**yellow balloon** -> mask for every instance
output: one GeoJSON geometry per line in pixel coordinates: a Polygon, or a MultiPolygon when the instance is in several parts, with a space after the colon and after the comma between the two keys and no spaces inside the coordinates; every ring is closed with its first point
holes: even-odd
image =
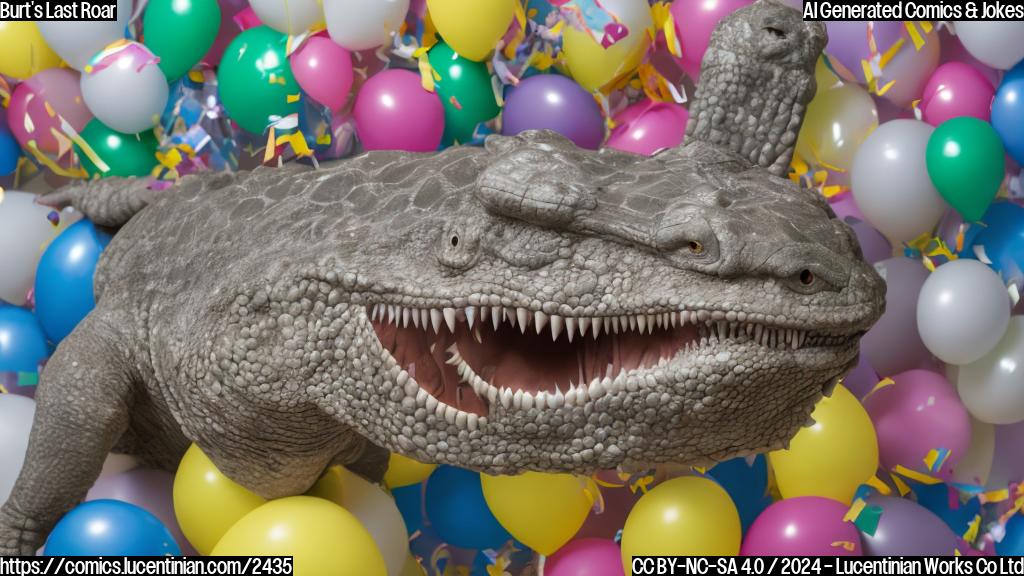
{"type": "Polygon", "coordinates": [[[740,549],[742,535],[740,519],[735,506],[726,491],[711,479],[695,476],[685,476],[671,479],[660,484],[637,501],[627,518],[623,529],[621,543],[623,564],[626,574],[631,574],[631,558],[636,555],[701,555],[737,555],[740,549]]]}
{"type": "Polygon", "coordinates": [[[499,522],[511,535],[531,548],[545,555],[549,555],[559,549],[577,533],[590,512],[593,502],[585,489],[585,480],[569,474],[550,474],[534,472],[526,472],[517,476],[493,476],[481,474],[481,482],[484,496],[492,513],[499,522]]]}
{"type": "Polygon", "coordinates": [[[212,555],[235,556],[265,555],[294,557],[294,574],[301,576],[388,576],[385,562],[370,534],[351,513],[333,503],[321,498],[306,496],[293,496],[267,502],[243,517],[226,533],[214,549],[212,555]]]}
{"type": "Polygon", "coordinates": [[[384,482],[390,489],[416,484],[425,480],[433,471],[436,467],[436,464],[426,464],[393,452],[390,457],[389,465],[384,477],[384,482]]]}
{"type": "Polygon", "coordinates": [[[266,502],[263,498],[249,491],[223,475],[203,452],[194,443],[185,454],[176,473],[173,489],[173,500],[176,516],[183,533],[195,549],[202,554],[208,555],[228,529],[244,516],[266,502]]]}
{"type": "Polygon", "coordinates": [[[878,115],[876,106],[871,96],[860,86],[853,83],[820,87],[818,93],[809,105],[797,142],[797,153],[807,161],[825,168],[849,171],[856,153],[862,143],[878,125],[878,115]]]}
{"type": "Polygon", "coordinates": [[[878,446],[873,424],[858,399],[842,385],[837,385],[833,395],[820,401],[813,412],[814,425],[801,429],[791,442],[789,449],[770,452],[769,458],[782,497],[817,496],[829,498],[849,504],[859,486],[872,478],[878,466],[878,446]]]}
{"type": "Polygon", "coordinates": [[[495,47],[499,39],[506,33],[514,16],[515,0],[427,0],[427,7],[432,21],[438,32],[449,46],[462,57],[475,61],[483,61],[495,47]]]}
{"type": "Polygon", "coordinates": [[[18,79],[26,79],[40,71],[57,66],[61,63],[61,59],[46,43],[34,22],[30,21],[0,21],[0,73],[18,79]]]}
{"type": "Polygon", "coordinates": [[[603,0],[602,5],[618,17],[620,21],[628,27],[629,35],[607,48],[603,47],[588,33],[566,25],[563,32],[563,48],[564,56],[570,75],[585,89],[593,91],[632,71],[639,66],[650,43],[650,37],[646,30],[654,25],[647,0],[603,0]]]}
{"type": "Polygon", "coordinates": [[[403,570],[400,576],[426,576],[426,573],[415,557],[410,554],[407,558],[405,565],[403,566],[403,570]]]}

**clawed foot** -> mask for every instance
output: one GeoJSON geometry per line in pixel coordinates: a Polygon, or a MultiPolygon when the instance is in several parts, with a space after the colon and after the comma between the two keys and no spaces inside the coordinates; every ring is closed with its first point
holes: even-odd
{"type": "Polygon", "coordinates": [[[0,557],[7,556],[35,556],[38,549],[42,546],[44,539],[43,533],[38,523],[26,518],[16,518],[16,514],[10,511],[7,506],[0,510],[0,557]]]}

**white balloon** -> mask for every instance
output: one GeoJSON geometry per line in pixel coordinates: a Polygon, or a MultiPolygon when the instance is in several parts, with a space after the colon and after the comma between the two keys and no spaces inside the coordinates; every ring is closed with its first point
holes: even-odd
{"type": "Polygon", "coordinates": [[[934,355],[945,362],[961,365],[959,378],[964,379],[964,365],[977,361],[994,349],[1006,333],[1010,318],[1010,300],[1007,290],[999,276],[985,264],[973,259],[958,259],[939,266],[926,280],[919,295],[917,307],[917,324],[923,343],[934,355]]]}
{"type": "Polygon", "coordinates": [[[55,227],[47,217],[54,209],[34,203],[36,194],[17,191],[5,191],[0,194],[0,260],[0,299],[15,305],[25,305],[27,295],[33,284],[37,265],[47,245],[64,229],[81,218],[81,214],[69,208],[60,213],[59,225],[55,227]]]}
{"type": "Polygon", "coordinates": [[[322,18],[322,10],[318,0],[250,0],[250,4],[253,10],[265,25],[285,34],[296,35],[305,31],[322,18]]]}
{"type": "Polygon", "coordinates": [[[166,78],[156,63],[145,63],[152,53],[143,46],[133,42],[133,46],[122,50],[109,57],[115,60],[104,68],[81,76],[81,88],[84,101],[94,116],[111,129],[127,134],[135,134],[153,127],[159,119],[168,100],[169,88],[166,78]]]}
{"type": "Polygon", "coordinates": [[[0,394],[0,464],[0,507],[5,503],[11,492],[23,465],[35,411],[35,403],[31,398],[10,394],[0,394]]]}
{"type": "Polygon", "coordinates": [[[927,171],[926,156],[927,145],[934,128],[920,120],[898,119],[884,123],[871,133],[857,151],[851,170],[851,187],[857,205],[870,224],[887,236],[894,245],[911,240],[933,229],[948,207],[933,185],[927,171]]]}
{"type": "Polygon", "coordinates": [[[970,54],[982,62],[994,68],[1007,70],[1013,67],[1024,58],[1024,21],[955,21],[954,27],[958,37],[965,48],[970,54]]]}
{"type": "Polygon", "coordinates": [[[991,425],[971,417],[971,441],[967,451],[952,468],[952,478],[954,482],[972,485],[985,486],[989,479],[993,464],[995,453],[995,428],[991,425]]]}
{"type": "Polygon", "coordinates": [[[407,530],[402,516],[393,498],[380,488],[346,469],[342,468],[342,506],[354,515],[372,536],[385,560],[389,576],[397,576],[401,575],[409,553],[407,530]]]}
{"type": "Polygon", "coordinates": [[[126,29],[133,10],[133,0],[118,0],[116,13],[117,19],[113,21],[36,21],[38,28],[48,45],[71,66],[78,70],[83,70],[93,56],[109,44],[126,36],[126,29]]]}
{"type": "Polygon", "coordinates": [[[329,35],[334,42],[349,50],[355,51],[375,48],[390,41],[391,35],[399,30],[409,10],[410,0],[323,0],[323,9],[329,35]]]}
{"type": "Polygon", "coordinates": [[[1011,424],[1024,421],[1024,317],[1014,315],[1004,336],[992,350],[979,360],[960,367],[957,384],[961,399],[970,413],[981,421],[993,424],[1011,424]]]}

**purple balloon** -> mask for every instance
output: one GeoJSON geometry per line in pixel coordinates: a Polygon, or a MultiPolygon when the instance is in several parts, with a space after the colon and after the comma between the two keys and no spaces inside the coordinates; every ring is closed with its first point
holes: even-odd
{"type": "Polygon", "coordinates": [[[832,21],[826,23],[828,38],[826,53],[850,72],[854,81],[865,83],[863,68],[860,61],[871,58],[868,31],[868,24],[872,23],[872,32],[879,53],[884,53],[901,38],[905,36],[905,29],[903,23],[899,21],[832,21]]]}
{"type": "Polygon", "coordinates": [[[919,292],[929,273],[921,262],[903,257],[897,257],[877,262],[876,267],[886,281],[886,310],[878,322],[861,340],[861,352],[879,375],[884,377],[928,365],[932,362],[930,353],[924,345],[917,328],[916,311],[919,292]]]}
{"type": "Polygon", "coordinates": [[[877,528],[873,535],[860,533],[865,556],[953,556],[959,540],[946,523],[930,511],[910,500],[893,497],[873,496],[867,500],[867,506],[881,506],[882,511],[877,528]]]}
{"type": "Polygon", "coordinates": [[[179,526],[175,515],[172,496],[173,492],[174,475],[167,471],[143,468],[137,468],[126,472],[99,478],[87,494],[86,501],[108,499],[126,502],[140,507],[157,517],[171,533],[185,555],[197,555],[197,553],[184,536],[179,526]]]}
{"type": "Polygon", "coordinates": [[[951,477],[952,467],[967,453],[971,437],[970,418],[956,391],[944,376],[927,370],[912,370],[892,377],[896,384],[880,389],[865,399],[863,404],[874,424],[878,440],[880,463],[883,469],[890,470],[899,465],[919,471],[928,471],[924,461],[931,449],[947,449],[951,452],[938,474],[951,477]]]}
{"type": "Polygon", "coordinates": [[[855,220],[851,221],[847,221],[855,233],[860,247],[863,253],[865,260],[872,264],[891,258],[893,251],[891,244],[882,234],[865,221],[855,220]]]}
{"type": "Polygon", "coordinates": [[[867,361],[865,356],[862,354],[859,359],[858,363],[846,376],[843,381],[843,385],[857,398],[862,398],[869,393],[880,380],[877,374],[867,361]]]}
{"type": "Polygon", "coordinates": [[[992,488],[1005,488],[1011,483],[1024,483],[1024,458],[1021,458],[1021,448],[1024,444],[1024,422],[1015,424],[995,426],[995,450],[992,469],[990,474],[988,486],[992,488]]]}
{"type": "Polygon", "coordinates": [[[621,555],[620,546],[611,540],[587,538],[575,540],[567,544],[546,559],[544,567],[544,576],[624,576],[624,571],[621,555]]]}
{"type": "Polygon", "coordinates": [[[601,146],[605,135],[605,125],[599,106],[590,93],[569,78],[553,74],[543,74],[525,78],[507,97],[503,115],[502,134],[514,135],[527,130],[549,129],[564,135],[581,148],[596,149],[601,146]]]}
{"type": "Polygon", "coordinates": [[[791,498],[773,503],[759,515],[750,527],[743,541],[740,554],[746,556],[858,556],[862,554],[858,530],[854,524],[843,520],[850,507],[837,501],[817,496],[804,496],[791,498]],[[839,543],[852,543],[853,549],[849,550],[839,543]]]}

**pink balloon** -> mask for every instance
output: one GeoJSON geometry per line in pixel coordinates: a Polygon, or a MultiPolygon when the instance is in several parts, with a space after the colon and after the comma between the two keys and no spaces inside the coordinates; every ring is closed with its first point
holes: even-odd
{"type": "Polygon", "coordinates": [[[827,498],[812,496],[806,496],[787,499],[773,503],[759,515],[751,525],[743,541],[740,554],[746,556],[862,556],[859,533],[855,524],[842,520],[849,509],[847,505],[827,498]],[[851,544],[853,549],[846,549],[851,544]]]}
{"type": "Polygon", "coordinates": [[[376,74],[367,80],[358,94],[353,112],[357,133],[366,150],[401,150],[417,152],[434,151],[439,147],[444,129],[444,108],[437,95],[422,88],[420,74],[400,69],[389,69],[376,74]]]}
{"type": "Polygon", "coordinates": [[[310,38],[296,51],[289,58],[293,74],[300,87],[314,100],[336,112],[342,108],[348,99],[353,82],[353,71],[350,52],[332,41],[324,32],[310,38]]]}
{"type": "Polygon", "coordinates": [[[962,116],[970,116],[986,121],[990,119],[991,105],[995,89],[982,73],[970,65],[960,62],[949,62],[936,69],[926,84],[919,107],[922,112],[924,121],[934,126],[938,125],[952,118],[962,116]]]}
{"type": "Polygon", "coordinates": [[[626,108],[615,117],[616,127],[608,138],[606,145],[611,148],[644,155],[652,155],[660,150],[677,146],[682,142],[685,133],[689,110],[680,105],[666,102],[655,102],[645,99],[626,108]]]}
{"type": "Polygon", "coordinates": [[[874,424],[878,440],[881,468],[890,470],[898,465],[924,472],[929,470],[924,460],[932,449],[948,449],[950,455],[937,474],[942,477],[951,477],[952,468],[967,453],[971,437],[970,418],[956,391],[943,375],[927,370],[910,370],[892,377],[895,384],[880,389],[866,398],[863,403],[874,424]]]}
{"type": "Polygon", "coordinates": [[[544,567],[544,576],[624,576],[620,546],[611,540],[586,538],[575,540],[567,544],[546,559],[544,567]]]}
{"type": "Polygon", "coordinates": [[[22,147],[28,148],[28,141],[35,140],[38,148],[44,152],[54,154],[60,152],[58,142],[51,132],[51,128],[60,132],[60,119],[48,112],[46,104],[58,115],[63,117],[76,131],[81,131],[93,116],[84,103],[80,88],[79,71],[63,68],[52,68],[41,71],[15,87],[11,95],[8,112],[11,131],[22,147]]]}
{"type": "Polygon", "coordinates": [[[161,470],[142,468],[136,468],[116,475],[100,477],[89,491],[85,500],[111,499],[122,501],[141,507],[157,517],[169,530],[181,548],[185,555],[198,555],[182,533],[177,521],[172,498],[174,479],[174,474],[161,470]]]}
{"type": "Polygon", "coordinates": [[[669,5],[675,23],[677,36],[681,44],[682,52],[681,64],[685,71],[694,79],[698,78],[703,57],[707,49],[713,29],[721,19],[742,7],[752,4],[754,0],[676,0],[669,5]]]}

